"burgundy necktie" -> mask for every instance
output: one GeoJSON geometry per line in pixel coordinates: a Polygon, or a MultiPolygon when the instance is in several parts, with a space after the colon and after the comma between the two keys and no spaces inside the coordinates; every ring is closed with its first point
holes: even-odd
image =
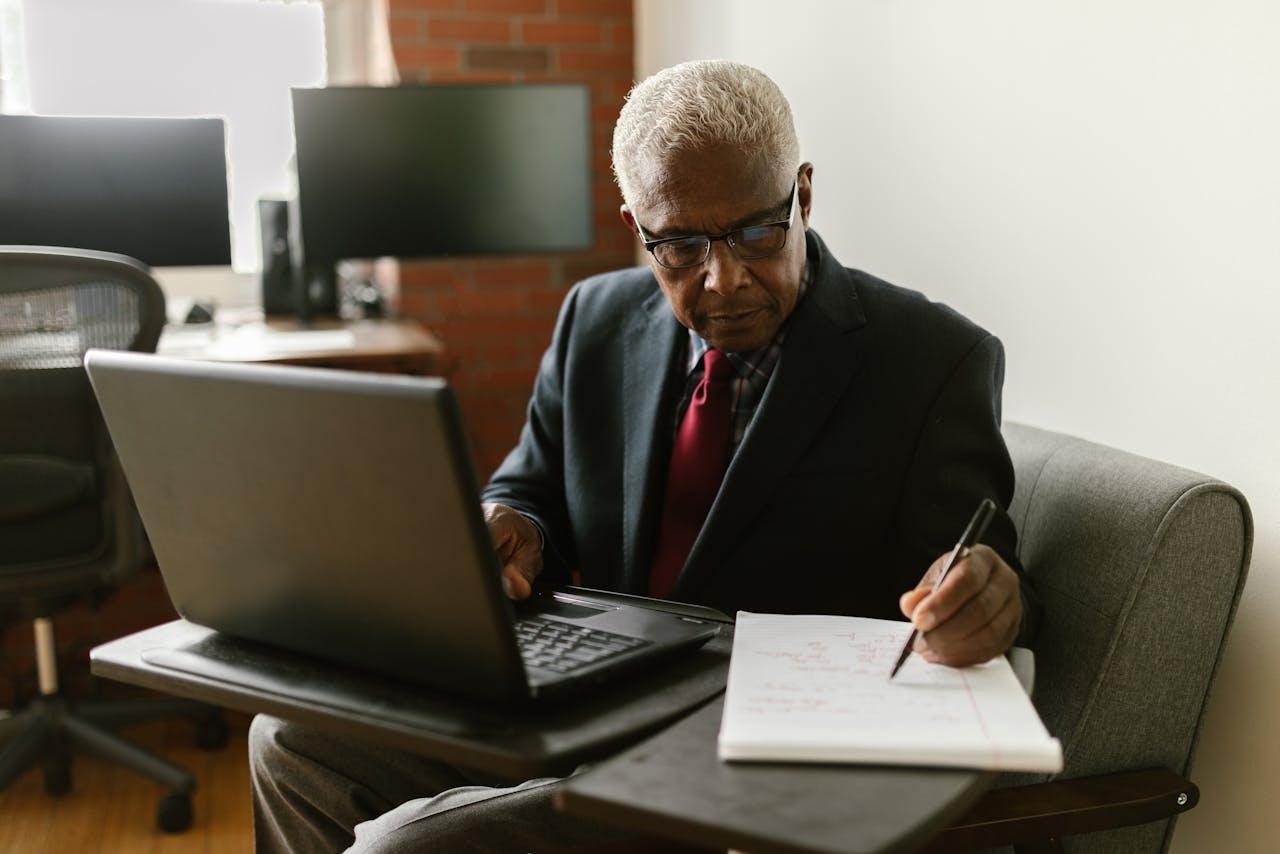
{"type": "Polygon", "coordinates": [[[682,569],[716,495],[728,464],[731,426],[730,385],[733,369],[728,359],[719,350],[709,349],[703,357],[703,378],[696,388],[680,425],[671,458],[657,546],[649,577],[649,596],[661,598],[668,597],[682,569]]]}

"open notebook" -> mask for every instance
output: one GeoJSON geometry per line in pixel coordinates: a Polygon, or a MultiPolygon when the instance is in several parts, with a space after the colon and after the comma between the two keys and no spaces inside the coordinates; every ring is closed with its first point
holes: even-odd
{"type": "Polygon", "coordinates": [[[738,613],[718,748],[722,760],[770,760],[965,767],[1007,771],[1060,772],[1063,764],[1060,743],[1048,733],[1005,657],[980,665],[960,669],[931,664],[914,654],[891,682],[888,674],[911,626],[905,622],[838,616],[780,615],[738,613]]]}

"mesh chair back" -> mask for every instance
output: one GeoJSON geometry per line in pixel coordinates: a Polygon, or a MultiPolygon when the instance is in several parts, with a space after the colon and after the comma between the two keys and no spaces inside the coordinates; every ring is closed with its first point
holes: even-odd
{"type": "Polygon", "coordinates": [[[143,265],[122,255],[59,248],[0,246],[0,412],[0,566],[0,592],[34,597],[51,588],[75,588],[87,572],[107,578],[120,569],[121,536],[137,523],[81,360],[90,347],[154,351],[164,320],[164,298],[159,286],[143,265]]]}
{"type": "Polygon", "coordinates": [[[164,301],[161,289],[142,264],[124,256],[78,250],[13,246],[0,248],[0,370],[50,369],[80,367],[84,352],[91,347],[154,351],[164,320],[164,301]]]}

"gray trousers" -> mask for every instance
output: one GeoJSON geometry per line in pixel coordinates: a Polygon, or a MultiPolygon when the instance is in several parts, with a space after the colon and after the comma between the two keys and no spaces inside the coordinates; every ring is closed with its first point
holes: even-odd
{"type": "Polygon", "coordinates": [[[607,843],[627,838],[628,834],[554,811],[551,798],[561,778],[532,779],[516,785],[410,753],[325,732],[260,714],[251,722],[249,742],[256,852],[439,852],[535,852],[540,848],[607,843]]]}

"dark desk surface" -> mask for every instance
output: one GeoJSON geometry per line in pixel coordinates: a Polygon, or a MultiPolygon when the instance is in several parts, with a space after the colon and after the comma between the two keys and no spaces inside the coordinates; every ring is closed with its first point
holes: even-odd
{"type": "MultiPolygon", "coordinates": [[[[556,795],[559,809],[654,836],[692,845],[746,850],[754,854],[797,854],[914,851],[975,801],[990,786],[996,774],[969,770],[803,763],[723,763],[717,757],[716,744],[723,704],[721,697],[662,732],[569,780],[556,795]]],[[[1016,649],[1009,654],[1015,671],[1029,692],[1034,676],[1034,660],[1028,650],[1016,649]]]]}
{"type": "MultiPolygon", "coordinates": [[[[559,808],[664,839],[721,849],[734,848],[757,854],[797,854],[913,851],[978,798],[995,777],[994,773],[963,770],[803,763],[723,763],[717,758],[716,747],[732,628],[671,668],[644,674],[597,697],[534,713],[486,708],[435,695],[422,688],[242,641],[178,620],[101,645],[91,651],[91,670],[98,675],[247,712],[264,712],[434,756],[516,779],[566,773],[588,760],[599,764],[567,781],[556,797],[559,808]],[[156,662],[157,654],[182,656],[209,644],[234,663],[201,658],[184,670],[156,662]],[[245,671],[257,677],[256,686],[242,683],[245,671]]],[[[1034,664],[1029,655],[1014,658],[1014,669],[1029,689],[1034,664]]]]}
{"type": "Polygon", "coordinates": [[[269,713],[352,736],[370,739],[515,779],[566,774],[585,761],[610,755],[688,714],[723,691],[732,633],[728,632],[680,660],[628,677],[587,697],[535,710],[496,709],[434,694],[424,688],[221,635],[180,619],[103,644],[90,651],[92,672],[100,676],[251,713],[269,713]],[[218,657],[189,653],[201,649],[218,657]]]}
{"type": "Polygon", "coordinates": [[[919,848],[934,832],[963,811],[987,789],[995,774],[964,770],[777,763],[723,763],[715,754],[722,707],[722,697],[652,738],[570,780],[557,792],[557,808],[652,836],[723,850],[730,847],[756,854],[809,854],[813,852],[908,852],[919,848]]]}

